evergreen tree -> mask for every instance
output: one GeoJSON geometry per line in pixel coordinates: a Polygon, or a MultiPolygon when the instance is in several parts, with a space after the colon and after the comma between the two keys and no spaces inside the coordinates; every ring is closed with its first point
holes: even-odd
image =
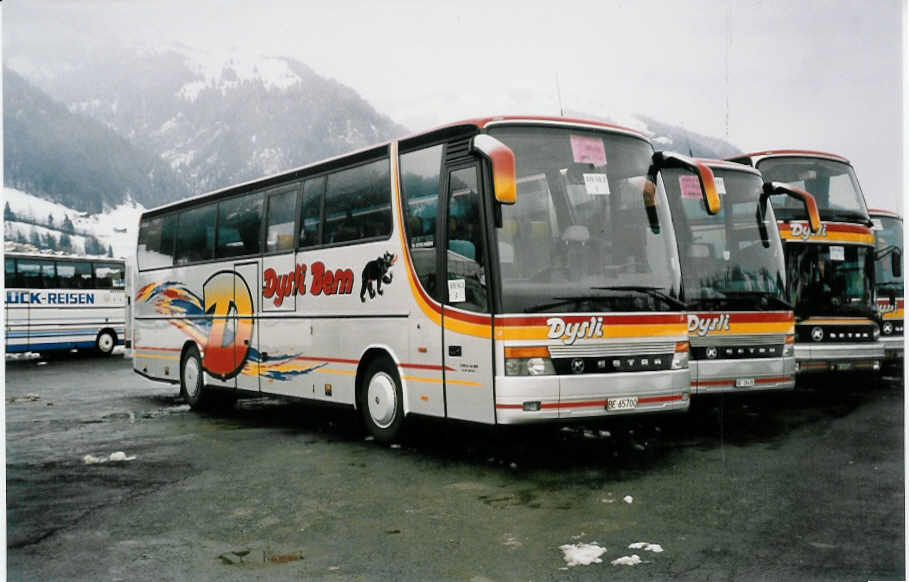
{"type": "Polygon", "coordinates": [[[62,230],[67,233],[74,234],[75,230],[74,225],[69,216],[70,215],[65,215],[65,218],[63,222],[62,230]]]}
{"type": "Polygon", "coordinates": [[[112,248],[112,247],[109,243],[107,254],[108,257],[112,257],[114,256],[112,248]]]}
{"type": "Polygon", "coordinates": [[[48,227],[53,228],[54,226],[54,218],[52,213],[49,213],[48,217],[48,221],[47,223],[48,227]]]}
{"type": "Polygon", "coordinates": [[[15,215],[11,209],[8,200],[5,205],[4,212],[4,221],[12,221],[16,219],[15,215]]]}
{"type": "Polygon", "coordinates": [[[63,252],[72,253],[73,250],[71,238],[68,234],[64,232],[60,237],[59,242],[59,249],[65,251],[63,252]]]}
{"type": "Polygon", "coordinates": [[[43,247],[52,250],[57,250],[58,246],[56,238],[52,234],[48,233],[45,237],[43,241],[43,247]]]}
{"type": "Polygon", "coordinates": [[[29,242],[35,246],[40,248],[42,245],[41,237],[40,236],[36,229],[32,228],[29,238],[29,242]]]}

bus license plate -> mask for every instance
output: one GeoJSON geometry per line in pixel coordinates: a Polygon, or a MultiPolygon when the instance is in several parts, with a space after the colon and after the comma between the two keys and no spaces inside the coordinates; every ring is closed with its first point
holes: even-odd
{"type": "Polygon", "coordinates": [[[753,387],[755,384],[755,378],[737,378],[735,384],[737,388],[746,387],[753,387]]]}
{"type": "Polygon", "coordinates": [[[622,398],[607,399],[607,410],[626,410],[635,409],[637,405],[637,397],[626,397],[622,398]]]}

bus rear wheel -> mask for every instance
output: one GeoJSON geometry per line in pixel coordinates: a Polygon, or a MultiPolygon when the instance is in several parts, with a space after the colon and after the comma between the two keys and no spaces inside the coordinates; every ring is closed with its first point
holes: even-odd
{"type": "Polygon", "coordinates": [[[186,350],[181,361],[180,370],[180,392],[185,401],[189,404],[192,409],[197,410],[207,408],[209,399],[203,381],[203,372],[200,355],[198,350],[195,346],[191,346],[186,350]]]}
{"type": "Polygon", "coordinates": [[[384,443],[391,443],[400,435],[404,419],[402,388],[396,368],[386,359],[379,359],[372,362],[366,369],[359,391],[359,409],[365,425],[370,434],[378,441],[384,443]]]}
{"type": "Polygon", "coordinates": [[[105,330],[100,333],[96,339],[96,350],[103,355],[111,355],[117,342],[116,337],[112,331],[108,330],[105,330]]]}

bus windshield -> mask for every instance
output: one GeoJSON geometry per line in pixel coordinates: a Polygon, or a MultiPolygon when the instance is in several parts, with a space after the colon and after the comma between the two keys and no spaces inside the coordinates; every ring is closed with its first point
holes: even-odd
{"type": "Polygon", "coordinates": [[[788,277],[790,283],[789,296],[797,316],[833,314],[844,315],[873,316],[872,303],[873,248],[864,246],[799,243],[786,245],[788,277]]]}
{"type": "MultiPolygon", "coordinates": [[[[771,157],[758,162],[758,167],[766,181],[778,181],[806,191],[815,197],[822,220],[867,222],[869,218],[860,186],[851,166],[835,160],[809,157],[771,157]]],[[[777,217],[783,220],[805,219],[804,208],[801,203],[789,197],[776,196],[771,198],[777,217]]]]}
{"type": "Polygon", "coordinates": [[[763,183],[760,176],[747,172],[713,168],[718,191],[721,197],[721,210],[713,215],[709,215],[700,196],[687,193],[682,186],[683,181],[694,175],[684,170],[662,170],[662,178],[672,208],[682,265],[683,298],[690,308],[707,310],[721,308],[744,309],[779,309],[785,306],[785,266],[781,243],[772,208],[768,207],[762,216],[757,212],[763,183]]]}
{"type": "Polygon", "coordinates": [[[892,263],[894,257],[893,250],[897,250],[902,254],[902,221],[898,218],[886,216],[877,216],[872,219],[875,224],[876,264],[875,281],[877,287],[888,291],[892,290],[898,294],[902,294],[903,288],[903,276],[893,276],[892,263]]]}
{"type": "Polygon", "coordinates": [[[497,230],[503,310],[507,313],[602,311],[677,311],[680,281],[673,229],[664,192],[659,191],[649,220],[643,190],[653,150],[646,140],[614,132],[569,128],[515,126],[490,128],[489,133],[509,146],[516,153],[517,203],[502,206],[503,226],[497,230]]]}

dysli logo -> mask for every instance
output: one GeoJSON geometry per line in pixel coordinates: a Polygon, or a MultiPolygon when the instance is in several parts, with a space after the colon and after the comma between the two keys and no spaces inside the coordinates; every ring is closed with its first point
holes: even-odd
{"type": "MultiPolygon", "coordinates": [[[[797,237],[806,240],[812,236],[809,225],[806,223],[797,222],[790,224],[790,231],[793,237],[797,237]]],[[[827,236],[827,225],[822,223],[818,232],[813,235],[822,238],[827,236]]]]}
{"type": "Polygon", "coordinates": [[[710,317],[701,317],[695,314],[688,314],[688,330],[691,335],[695,333],[699,336],[704,336],[713,331],[729,331],[730,314],[723,313],[716,316],[710,317]]]}
{"type": "Polygon", "coordinates": [[[211,326],[206,344],[202,362],[204,370],[217,377],[223,379],[231,378],[239,373],[246,361],[253,329],[253,306],[252,295],[244,279],[234,271],[221,271],[209,278],[203,286],[203,304],[205,313],[211,316],[211,326]]]}
{"type": "Polygon", "coordinates": [[[551,339],[561,339],[565,345],[572,345],[578,339],[601,337],[603,336],[603,317],[590,317],[587,321],[566,322],[563,318],[548,318],[546,322],[549,327],[547,337],[551,339]]]}

